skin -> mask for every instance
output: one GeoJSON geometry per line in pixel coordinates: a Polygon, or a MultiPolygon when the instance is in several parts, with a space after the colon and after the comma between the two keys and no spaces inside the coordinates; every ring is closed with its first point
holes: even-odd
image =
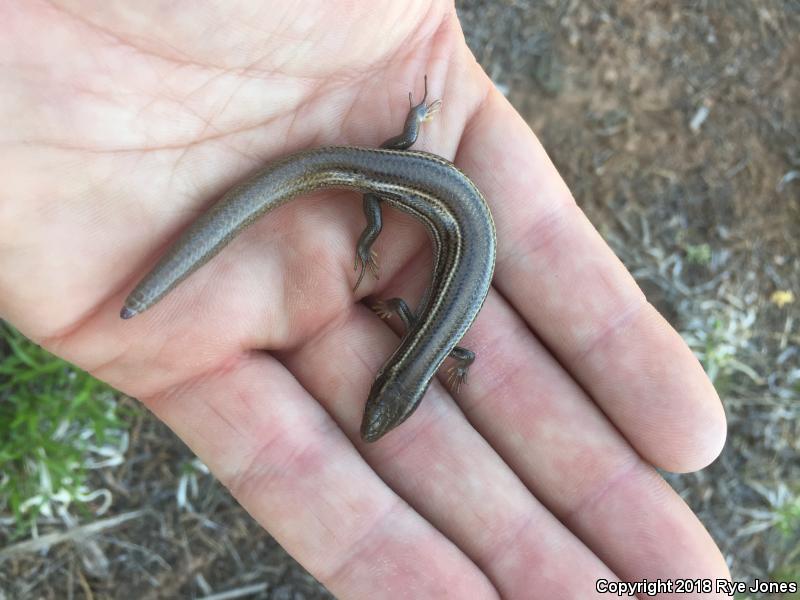
{"type": "MultiPolygon", "coordinates": [[[[28,336],[142,401],[188,443],[251,514],[339,598],[492,598],[594,598],[594,580],[728,576],[724,561],[702,525],[653,468],[690,472],[716,458],[726,437],[724,415],[714,390],[684,343],[652,307],[576,205],[533,133],[488,80],[466,48],[453,8],[446,2],[307,3],[268,8],[262,2],[167,4],[0,0],[1,121],[0,314],[28,336]],[[371,446],[358,440],[363,398],[379,366],[397,345],[397,335],[353,297],[353,245],[364,225],[360,197],[333,202],[325,194],[291,202],[252,227],[154,309],[129,322],[118,319],[123,297],[179,232],[223,192],[271,159],[300,149],[331,143],[376,146],[396,131],[408,108],[406,93],[425,73],[443,108],[415,146],[451,159],[473,179],[493,209],[499,243],[493,290],[463,343],[478,355],[456,400],[436,381],[412,419],[371,446]]],[[[425,231],[412,219],[388,209],[377,246],[381,279],[365,278],[355,295],[418,300],[431,272],[425,231]]]]}

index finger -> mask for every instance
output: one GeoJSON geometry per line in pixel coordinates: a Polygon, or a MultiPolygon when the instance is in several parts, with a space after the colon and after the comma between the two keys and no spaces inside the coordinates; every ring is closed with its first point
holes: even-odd
{"type": "Polygon", "coordinates": [[[719,398],[701,366],[678,334],[645,298],[635,281],[578,207],[544,150],[518,114],[496,90],[492,91],[465,131],[457,161],[470,173],[491,204],[497,228],[498,248],[494,285],[520,313],[532,331],[536,333],[644,458],[656,466],[675,471],[691,471],[705,466],[717,456],[725,440],[725,418],[719,398]]]}

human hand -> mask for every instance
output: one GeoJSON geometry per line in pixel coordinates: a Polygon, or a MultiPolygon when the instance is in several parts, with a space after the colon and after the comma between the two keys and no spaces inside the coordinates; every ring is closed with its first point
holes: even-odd
{"type": "MultiPolygon", "coordinates": [[[[0,314],[38,342],[141,400],[185,440],[257,520],[338,597],[591,597],[597,579],[727,578],[725,563],[697,519],[652,467],[683,471],[701,468],[716,456],[725,438],[724,417],[715,392],[684,343],[651,306],[579,209],[533,134],[473,61],[450,3],[321,3],[274,7],[253,1],[222,5],[194,3],[190,12],[160,4],[14,3],[0,2],[0,49],[4,58],[2,110],[4,185],[0,214],[0,314]],[[478,354],[468,382],[455,399],[436,382],[410,420],[374,445],[361,443],[358,430],[369,383],[398,340],[352,293],[354,244],[364,223],[356,195],[335,192],[295,201],[260,220],[153,309],[126,323],[117,317],[124,296],[175,236],[221,193],[269,160],[295,150],[326,144],[377,145],[401,128],[410,86],[417,95],[426,72],[432,94],[445,103],[416,146],[450,158],[473,179],[493,209],[499,237],[494,289],[463,344],[478,354]]],[[[419,298],[431,275],[424,230],[409,217],[385,210],[385,228],[376,246],[382,260],[380,281],[365,279],[358,296],[419,298]]]]}

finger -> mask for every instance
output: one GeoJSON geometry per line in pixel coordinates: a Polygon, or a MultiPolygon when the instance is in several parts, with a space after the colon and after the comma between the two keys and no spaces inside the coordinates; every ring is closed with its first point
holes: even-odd
{"type": "Polygon", "coordinates": [[[199,455],[239,501],[275,538],[337,597],[358,598],[396,597],[394,590],[413,590],[417,598],[438,598],[451,594],[455,597],[497,598],[492,585],[466,556],[394,494],[366,464],[332,420],[281,365],[267,355],[255,353],[243,356],[232,364],[145,400],[146,404],[178,434],[199,455]]]}
{"type": "Polygon", "coordinates": [[[683,471],[701,468],[718,455],[725,438],[725,419],[719,400],[698,362],[680,337],[645,299],[637,285],[575,204],[544,151],[520,118],[498,93],[492,93],[483,110],[474,116],[462,142],[459,163],[490,200],[498,232],[498,257],[494,284],[517,309],[529,325],[588,392],[643,457],[664,469],[683,471]],[[481,147],[480,152],[469,152],[470,147],[481,147]]]}
{"type": "MultiPolygon", "coordinates": [[[[526,597],[533,588],[544,597],[564,597],[583,598],[593,595],[593,581],[599,578],[616,580],[614,574],[542,505],[532,495],[490,446],[469,424],[435,381],[419,409],[401,426],[374,444],[360,444],[360,449],[383,479],[430,522],[458,545],[489,577],[503,597],[526,597]],[[582,578],[570,576],[580,571],[582,578]]],[[[397,338],[370,312],[363,308],[352,317],[340,321],[337,327],[325,329],[294,351],[283,354],[282,358],[308,391],[318,397],[337,421],[344,423],[349,435],[356,440],[363,402],[376,370],[397,344],[397,338]]]]}
{"type": "Polygon", "coordinates": [[[462,390],[458,400],[467,417],[540,500],[626,582],[685,577],[728,578],[727,565],[713,541],[695,515],[650,465],[646,464],[556,360],[527,329],[521,319],[499,295],[489,295],[480,317],[464,340],[476,353],[469,385],[462,390]]]}

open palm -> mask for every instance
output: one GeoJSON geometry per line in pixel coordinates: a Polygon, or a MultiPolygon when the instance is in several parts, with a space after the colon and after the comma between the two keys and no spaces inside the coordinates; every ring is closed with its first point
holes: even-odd
{"type": "Polygon", "coordinates": [[[446,1],[398,2],[212,3],[0,2],[3,186],[0,198],[0,314],[35,340],[142,401],[185,440],[256,519],[338,597],[583,598],[595,595],[595,581],[728,576],[724,562],[701,524],[652,467],[683,471],[702,467],[717,455],[725,436],[724,416],[712,387],[680,338],[650,305],[576,205],[533,134],[481,71],[466,48],[452,5],[446,1]],[[381,280],[366,278],[354,299],[353,252],[364,221],[356,194],[333,192],[297,200],[264,217],[150,311],[126,322],[118,316],[123,297],[177,234],[226,189],[277,155],[323,144],[375,145],[401,130],[410,89],[421,95],[423,74],[444,108],[414,146],[451,158],[476,182],[492,208],[497,226],[498,258],[493,291],[463,343],[478,356],[457,398],[434,382],[420,408],[406,423],[373,445],[359,441],[362,406],[374,374],[397,343],[397,334],[375,317],[360,296],[419,298],[430,278],[431,252],[422,226],[389,210],[378,246],[381,280]]]}

